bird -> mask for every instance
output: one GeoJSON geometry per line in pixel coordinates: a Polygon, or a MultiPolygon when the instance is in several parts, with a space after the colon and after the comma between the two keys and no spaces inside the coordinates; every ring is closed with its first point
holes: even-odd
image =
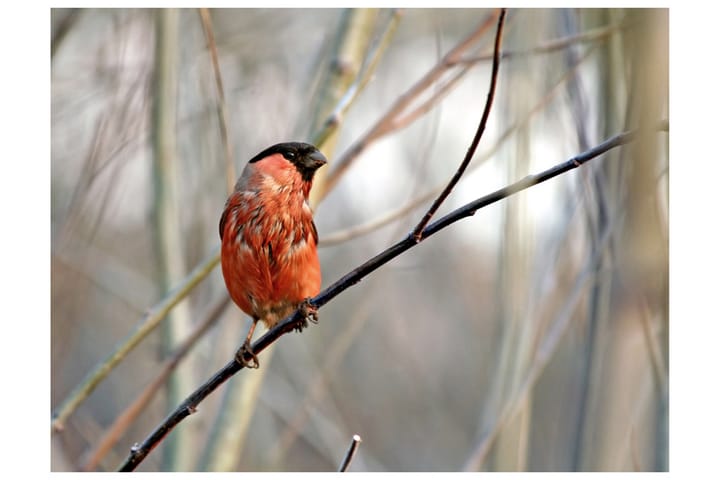
{"type": "Polygon", "coordinates": [[[301,142],[286,142],[270,146],[249,160],[226,202],[219,223],[222,274],[230,297],[239,308],[253,319],[244,342],[235,355],[236,361],[245,367],[258,368],[259,362],[251,347],[251,340],[258,322],[262,322],[269,329],[300,307],[305,320],[317,321],[317,309],[308,300],[319,293],[321,284],[321,269],[317,250],[318,234],[308,199],[316,170],[327,163],[326,157],[313,145],[301,142]],[[251,357],[252,361],[245,361],[246,352],[251,357]]]}

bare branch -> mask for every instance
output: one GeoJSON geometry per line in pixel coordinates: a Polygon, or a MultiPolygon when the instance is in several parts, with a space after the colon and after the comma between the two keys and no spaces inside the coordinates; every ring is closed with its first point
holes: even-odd
{"type": "MultiPolygon", "coordinates": [[[[507,51],[501,54],[501,60],[511,59],[536,54],[549,53],[560,50],[579,43],[592,42],[604,39],[628,26],[623,24],[613,24],[602,27],[600,27],[585,32],[548,41],[540,45],[525,50],[507,51]]],[[[494,56],[487,54],[468,56],[457,60],[454,64],[473,64],[479,62],[492,60],[494,56]]]]}

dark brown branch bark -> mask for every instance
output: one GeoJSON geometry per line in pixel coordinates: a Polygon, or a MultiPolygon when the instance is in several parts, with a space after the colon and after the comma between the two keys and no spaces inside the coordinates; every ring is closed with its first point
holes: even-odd
{"type": "Polygon", "coordinates": [[[493,53],[493,60],[490,87],[481,119],[474,137],[464,159],[451,179],[445,188],[436,199],[413,231],[413,235],[416,241],[420,242],[423,229],[425,228],[433,216],[450,193],[462,176],[473,157],[485,130],[494,98],[499,70],[500,58],[500,48],[502,41],[502,34],[504,22],[507,10],[502,8],[498,20],[493,53]]]}
{"type": "MultiPolygon", "coordinates": [[[[319,309],[344,291],[359,282],[369,274],[443,229],[464,218],[472,216],[480,209],[504,199],[523,190],[574,169],[612,149],[631,142],[636,136],[636,130],[619,134],[592,148],[568,160],[538,174],[528,176],[510,185],[471,202],[447,214],[426,227],[422,230],[419,243],[411,232],[403,239],[350,272],[310,301],[319,309]]],[[[124,471],[133,471],[144,459],[177,424],[196,410],[199,403],[206,397],[243,367],[233,359],[193,393],[152,432],[142,444],[135,444],[132,448],[129,456],[119,470],[124,471]]],[[[253,344],[252,349],[257,355],[283,335],[305,325],[306,322],[299,309],[266,333],[253,344]]],[[[249,363],[252,358],[245,358],[249,363]]]]}
{"type": "Polygon", "coordinates": [[[346,472],[350,465],[357,451],[362,440],[358,434],[354,435],[350,446],[338,471],[341,472],[346,472]]]}

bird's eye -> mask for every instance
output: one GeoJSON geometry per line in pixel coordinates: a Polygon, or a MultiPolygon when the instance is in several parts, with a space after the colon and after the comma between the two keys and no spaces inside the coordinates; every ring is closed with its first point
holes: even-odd
{"type": "Polygon", "coordinates": [[[285,158],[286,158],[289,160],[294,160],[296,157],[296,153],[292,151],[289,151],[284,153],[285,158]]]}

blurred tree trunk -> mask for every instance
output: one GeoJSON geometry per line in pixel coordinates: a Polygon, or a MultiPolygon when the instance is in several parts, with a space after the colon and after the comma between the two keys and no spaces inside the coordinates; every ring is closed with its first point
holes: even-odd
{"type": "MultiPolygon", "coordinates": [[[[628,53],[633,67],[627,119],[628,126],[648,129],[626,151],[629,162],[623,162],[627,167],[627,207],[620,241],[623,247],[618,260],[630,267],[623,270],[621,294],[626,302],[635,296],[636,319],[645,313],[637,305],[638,300],[647,304],[652,318],[657,320],[652,333],[660,348],[662,365],[665,369],[668,361],[668,253],[667,220],[663,214],[667,209],[667,197],[660,192],[667,191],[666,156],[667,134],[657,132],[658,121],[668,118],[668,84],[669,76],[668,57],[668,9],[629,10],[630,21],[637,22],[638,28],[631,29],[627,38],[628,53]]],[[[657,386],[650,409],[655,411],[654,431],[649,431],[645,444],[653,446],[645,449],[648,459],[644,468],[659,471],[668,471],[668,397],[667,384],[657,386]]]]}
{"type": "MultiPolygon", "coordinates": [[[[154,209],[157,270],[162,295],[167,292],[186,275],[178,207],[179,200],[176,189],[178,160],[177,155],[176,134],[178,79],[178,18],[179,12],[175,9],[160,9],[155,12],[156,20],[155,73],[153,99],[153,149],[154,209]]],[[[182,426],[172,433],[163,446],[163,469],[167,471],[185,471],[191,469],[193,458],[190,431],[186,426],[182,426]]],[[[191,331],[191,320],[187,301],[183,301],[169,314],[162,330],[165,354],[172,352],[191,331]]],[[[168,381],[166,402],[168,411],[176,407],[196,383],[189,365],[181,365],[173,372],[168,381]]]]}

